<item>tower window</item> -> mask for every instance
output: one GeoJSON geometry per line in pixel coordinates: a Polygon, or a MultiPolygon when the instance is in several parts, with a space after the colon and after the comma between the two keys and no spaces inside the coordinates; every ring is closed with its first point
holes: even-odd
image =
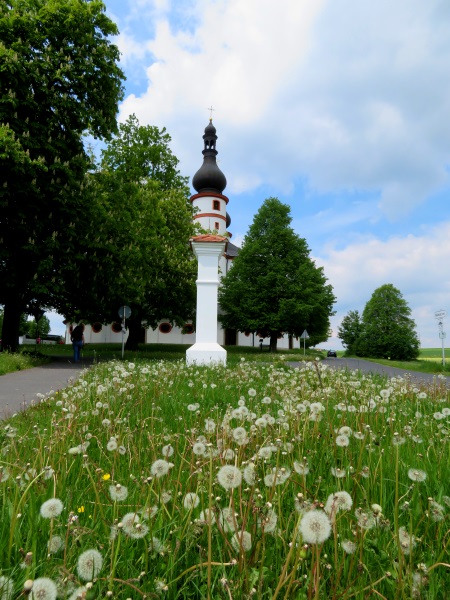
{"type": "Polygon", "coordinates": [[[218,232],[219,228],[219,223],[217,222],[215,222],[215,230],[217,230],[218,232]]]}
{"type": "Polygon", "coordinates": [[[215,210],[219,211],[220,209],[220,201],[218,200],[213,200],[213,210],[215,210]]]}

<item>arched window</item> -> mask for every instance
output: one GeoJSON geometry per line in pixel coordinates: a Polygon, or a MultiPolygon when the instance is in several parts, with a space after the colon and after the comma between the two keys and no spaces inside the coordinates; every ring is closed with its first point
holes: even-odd
{"type": "Polygon", "coordinates": [[[103,326],[102,325],[100,322],[96,322],[91,325],[91,326],[93,333],[97,333],[101,332],[103,326]]]}
{"type": "Polygon", "coordinates": [[[183,328],[183,329],[182,333],[186,335],[194,333],[194,327],[192,323],[186,323],[183,328]]]}
{"type": "Polygon", "coordinates": [[[111,328],[114,333],[119,333],[123,330],[122,329],[121,323],[117,322],[113,322],[115,323],[112,323],[111,328]]]}

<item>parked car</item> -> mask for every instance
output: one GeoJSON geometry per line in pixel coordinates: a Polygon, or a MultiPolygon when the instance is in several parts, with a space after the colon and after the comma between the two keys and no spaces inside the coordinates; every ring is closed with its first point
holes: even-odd
{"type": "Polygon", "coordinates": [[[327,357],[332,357],[337,358],[337,352],[334,350],[329,350],[327,353],[327,357]]]}

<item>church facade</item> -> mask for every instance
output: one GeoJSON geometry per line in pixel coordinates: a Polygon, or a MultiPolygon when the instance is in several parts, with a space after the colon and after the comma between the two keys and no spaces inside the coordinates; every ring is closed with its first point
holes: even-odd
{"type": "MultiPolygon", "coordinates": [[[[195,191],[190,200],[196,212],[194,218],[195,222],[199,224],[202,229],[220,236],[225,236],[229,238],[225,252],[221,257],[219,263],[219,272],[223,277],[232,266],[232,262],[239,252],[239,248],[231,242],[231,234],[228,229],[231,223],[231,219],[227,210],[230,198],[223,194],[227,183],[225,176],[218,166],[216,158],[218,153],[216,147],[217,139],[216,130],[211,119],[204,131],[203,163],[192,179],[192,185],[195,191]]],[[[168,321],[162,320],[156,329],[149,328],[145,330],[145,343],[163,343],[191,345],[195,343],[195,332],[191,322],[187,322],[182,328],[173,325],[168,321]]],[[[86,324],[84,333],[85,343],[116,343],[122,341],[121,323],[117,322],[107,325],[95,323],[91,325],[86,324]]],[[[219,321],[218,325],[217,338],[219,345],[259,346],[261,341],[258,333],[244,332],[222,328],[219,321]]],[[[300,340],[284,335],[278,340],[278,349],[300,348],[300,340]]],[[[66,342],[70,343],[70,333],[73,325],[67,324],[66,335],[66,342]]],[[[265,345],[270,342],[267,337],[261,342],[265,345]]]]}

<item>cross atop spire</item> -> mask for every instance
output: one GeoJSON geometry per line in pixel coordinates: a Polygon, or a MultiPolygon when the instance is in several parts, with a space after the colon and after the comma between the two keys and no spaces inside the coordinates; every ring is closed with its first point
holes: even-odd
{"type": "Polygon", "coordinates": [[[213,114],[212,114],[215,109],[212,106],[212,104],[207,110],[211,111],[210,112],[210,121],[212,121],[213,114]]]}

